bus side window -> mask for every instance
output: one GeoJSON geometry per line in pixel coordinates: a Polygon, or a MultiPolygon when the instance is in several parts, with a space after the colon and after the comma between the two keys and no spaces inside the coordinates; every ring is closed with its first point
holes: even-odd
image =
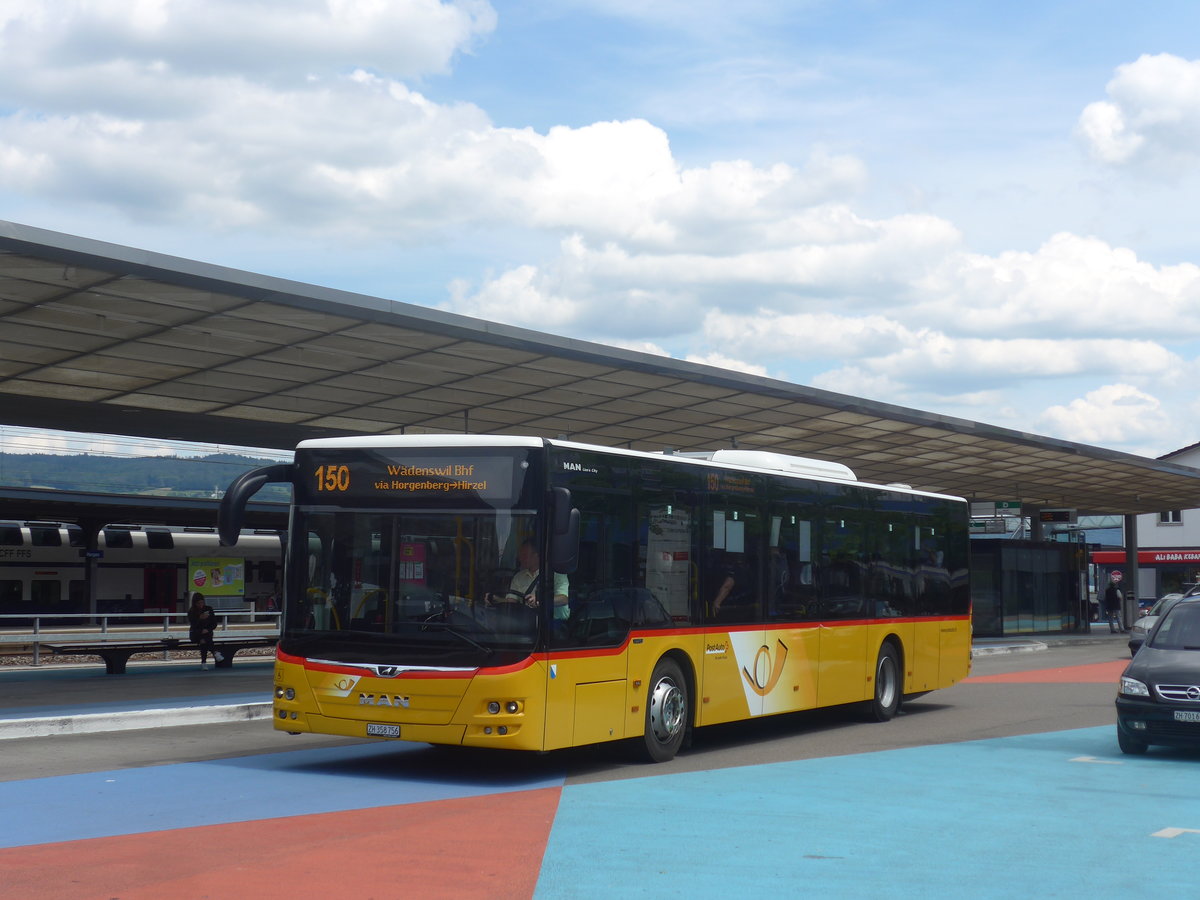
{"type": "Polygon", "coordinates": [[[773,507],[770,519],[769,552],[766,580],[768,618],[794,620],[812,619],[817,617],[816,591],[813,575],[813,528],[806,508],[792,504],[773,507]]]}
{"type": "Polygon", "coordinates": [[[760,510],[746,503],[715,496],[705,518],[705,560],[701,589],[707,621],[723,623],[754,623],[762,620],[761,565],[765,522],[760,510]]]}

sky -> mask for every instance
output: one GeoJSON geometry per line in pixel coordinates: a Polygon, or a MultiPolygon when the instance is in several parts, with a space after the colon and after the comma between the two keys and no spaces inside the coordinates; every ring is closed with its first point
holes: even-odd
{"type": "Polygon", "coordinates": [[[607,0],[0,0],[0,219],[754,374],[1013,429],[1155,457],[1200,441],[1200,217],[1200,5],[1193,2],[1026,2],[607,0]]]}

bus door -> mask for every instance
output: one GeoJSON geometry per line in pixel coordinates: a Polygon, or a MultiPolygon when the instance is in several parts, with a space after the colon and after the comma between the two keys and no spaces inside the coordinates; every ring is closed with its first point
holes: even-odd
{"type": "Polygon", "coordinates": [[[769,682],[771,688],[764,698],[764,714],[771,714],[812,708],[817,705],[817,685],[821,630],[818,624],[818,608],[817,587],[814,583],[813,524],[810,511],[800,503],[773,505],[768,538],[768,564],[765,571],[765,587],[768,655],[761,661],[768,664],[758,683],[765,685],[769,682]]]}
{"type": "Polygon", "coordinates": [[[756,507],[740,498],[713,498],[704,523],[705,543],[700,585],[700,596],[706,624],[699,724],[704,725],[762,715],[765,697],[775,687],[783,658],[764,628],[761,574],[764,523],[756,507]]]}
{"type": "MultiPolygon", "coordinates": [[[[631,553],[631,538],[627,497],[598,495],[577,488],[574,499],[581,511],[579,564],[567,580],[568,607],[565,618],[557,608],[550,624],[550,653],[547,661],[545,743],[547,749],[622,739],[625,735],[625,715],[628,672],[625,648],[632,623],[628,581],[631,553]]],[[[544,587],[546,601],[556,588],[544,587]]]]}
{"type": "Polygon", "coordinates": [[[874,660],[867,661],[867,599],[865,595],[865,528],[851,511],[839,512],[835,510],[822,521],[821,545],[826,551],[817,568],[820,590],[820,633],[818,679],[818,705],[825,706],[859,701],[868,696],[867,675],[874,667],[874,660]]]}

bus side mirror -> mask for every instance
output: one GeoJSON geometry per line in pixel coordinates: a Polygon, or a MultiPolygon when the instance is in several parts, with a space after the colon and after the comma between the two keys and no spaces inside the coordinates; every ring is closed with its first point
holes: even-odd
{"type": "Polygon", "coordinates": [[[576,569],[578,564],[580,531],[580,511],[571,507],[571,495],[569,489],[556,487],[551,490],[551,506],[552,526],[550,546],[552,571],[571,575],[576,569]]]}
{"type": "Polygon", "coordinates": [[[220,503],[218,513],[218,528],[219,542],[221,546],[236,546],[244,518],[245,508],[250,498],[264,485],[271,482],[293,483],[291,464],[277,464],[257,468],[244,473],[235,480],[226,491],[220,503]]]}

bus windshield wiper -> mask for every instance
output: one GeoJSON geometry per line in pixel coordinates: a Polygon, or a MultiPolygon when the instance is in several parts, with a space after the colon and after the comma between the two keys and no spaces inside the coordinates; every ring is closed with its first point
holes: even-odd
{"type": "Polygon", "coordinates": [[[439,626],[442,630],[480,650],[487,656],[494,654],[494,649],[480,643],[472,638],[468,635],[450,626],[447,622],[441,621],[427,621],[421,624],[421,630],[426,630],[432,626],[439,626]]]}

